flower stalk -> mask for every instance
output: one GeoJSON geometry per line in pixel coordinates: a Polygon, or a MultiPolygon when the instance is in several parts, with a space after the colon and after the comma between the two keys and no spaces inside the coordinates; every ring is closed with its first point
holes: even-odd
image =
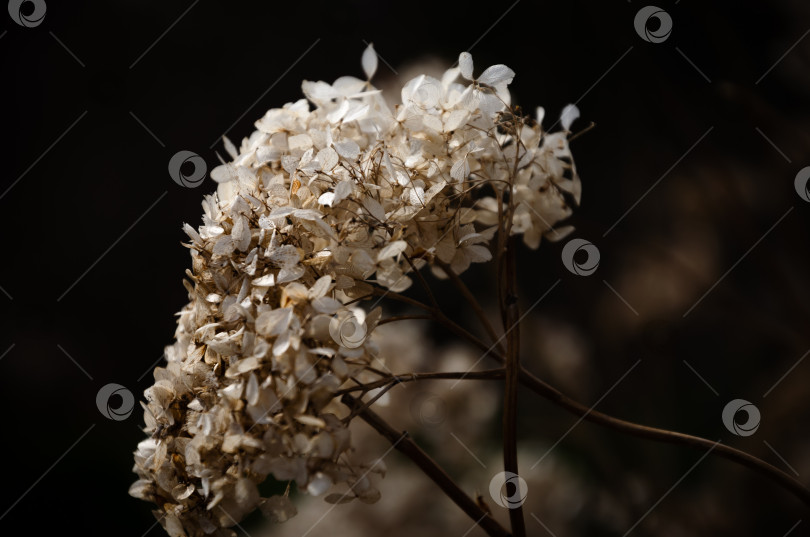
{"type": "Polygon", "coordinates": [[[424,451],[414,442],[407,432],[399,432],[392,427],[378,415],[349,394],[344,394],[341,399],[346,405],[355,410],[358,416],[388,440],[394,448],[406,456],[415,464],[460,508],[479,526],[491,537],[509,537],[510,533],[485,511],[457,485],[455,481],[424,451]]]}
{"type": "MultiPolygon", "coordinates": [[[[519,306],[516,291],[516,272],[514,242],[510,237],[505,258],[506,271],[504,276],[506,279],[504,305],[505,309],[507,346],[505,369],[503,415],[503,449],[504,471],[510,474],[519,475],[517,449],[517,430],[518,392],[520,365],[519,359],[520,353],[520,321],[519,306]]],[[[509,513],[512,532],[515,537],[525,537],[526,531],[522,505],[523,495],[526,491],[517,490],[511,493],[519,498],[518,502],[510,506],[509,513]]]]}

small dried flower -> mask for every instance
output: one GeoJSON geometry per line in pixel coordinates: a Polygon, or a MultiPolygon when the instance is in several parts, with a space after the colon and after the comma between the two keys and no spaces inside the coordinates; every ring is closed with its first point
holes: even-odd
{"type": "Polygon", "coordinates": [[[154,370],[155,384],[145,391],[145,431],[152,435],[137,446],[134,470],[139,477],[129,494],[157,504],[156,515],[170,536],[233,535],[228,529],[257,507],[273,520],[284,521],[296,513],[287,495],[261,499],[256,485],[269,478],[296,484],[299,490],[338,504],[354,498],[370,503],[380,498],[371,476],[385,472],[381,466],[367,466],[351,460],[352,446],[343,408],[333,395],[349,378],[362,382],[377,378],[370,365],[378,353],[373,332],[381,316],[380,307],[369,312],[348,303],[379,288],[400,292],[411,286],[410,270],[441,259],[459,273],[492,257],[490,247],[500,216],[511,218],[510,233],[522,235],[527,246],[537,249],[542,237],[561,238],[563,231],[552,227],[571,213],[571,204],[579,202],[580,186],[567,143],[567,130],[578,112],[568,107],[562,117],[565,131],[551,134],[511,109],[508,85],[516,74],[504,65],[491,66],[474,79],[472,57],[462,52],[458,68],[449,69],[440,80],[422,74],[403,86],[400,103],[392,111],[370,81],[377,67],[377,56],[369,46],[361,61],[367,80],[344,76],[332,83],[304,81],[304,99],[267,112],[238,149],[226,139],[226,148],[233,160],[211,171],[218,190],[204,199],[201,227],[184,226],[193,262],[185,282],[190,302],[180,311],[174,344],[166,348],[167,365],[154,370]]]}

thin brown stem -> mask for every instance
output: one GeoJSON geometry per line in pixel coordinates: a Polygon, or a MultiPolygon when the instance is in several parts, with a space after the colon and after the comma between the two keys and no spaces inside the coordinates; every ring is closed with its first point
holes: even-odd
{"type": "MultiPolygon", "coordinates": [[[[704,438],[665,429],[659,429],[617,418],[595,410],[567,396],[521,367],[519,375],[519,382],[531,390],[584,420],[633,436],[665,443],[707,450],[715,446],[711,453],[742,465],[759,473],[792,493],[805,504],[810,506],[810,490],[803,484],[786,473],[763,460],[743,451],[704,438]]],[[[383,289],[374,289],[374,295],[385,296],[412,305],[431,313],[434,319],[502,364],[506,362],[504,355],[492,346],[487,344],[426,304],[397,293],[389,292],[383,289]]],[[[448,376],[442,378],[488,378],[491,371],[471,372],[457,376],[448,376]]],[[[403,377],[400,381],[410,381],[403,377]]],[[[353,391],[361,390],[359,386],[353,391]]]]}
{"type": "Polygon", "coordinates": [[[440,306],[433,293],[429,285],[422,274],[417,268],[409,256],[402,254],[410,266],[414,274],[427,294],[430,301],[432,305],[435,310],[441,310],[440,306]]]}
{"type": "MultiPolygon", "coordinates": [[[[500,340],[493,326],[487,317],[481,305],[460,277],[452,269],[450,265],[436,258],[434,261],[446,274],[456,287],[473,310],[494,344],[500,340]]],[[[503,352],[503,347],[498,343],[498,348],[503,352]]]]}
{"type": "MultiPolygon", "coordinates": [[[[506,372],[505,379],[503,413],[503,447],[504,471],[518,476],[517,433],[518,391],[520,365],[519,360],[519,322],[520,316],[516,290],[515,241],[513,236],[508,239],[507,251],[505,255],[505,303],[507,323],[509,327],[506,334],[507,338],[506,372]]],[[[526,530],[521,501],[510,508],[509,513],[512,532],[515,537],[525,537],[526,530]]],[[[514,494],[520,495],[524,492],[518,489],[514,494]]]]}
{"type": "Polygon", "coordinates": [[[461,489],[459,485],[424,451],[411,439],[407,432],[399,432],[390,425],[378,415],[368,408],[363,408],[360,402],[348,394],[344,394],[341,400],[361,418],[391,443],[393,447],[408,457],[435,483],[440,487],[443,492],[489,535],[493,537],[509,537],[509,532],[504,528],[461,489]]]}
{"type": "Polygon", "coordinates": [[[372,294],[383,298],[387,298],[399,301],[416,307],[432,313],[434,312],[434,308],[424,303],[401,294],[382,288],[374,287],[372,293],[372,294]]]}
{"type": "MultiPolygon", "coordinates": [[[[503,207],[503,198],[501,189],[495,189],[498,212],[498,225],[495,256],[495,262],[499,276],[502,272],[502,259],[505,248],[504,226],[503,225],[504,220],[503,207]]],[[[501,277],[496,279],[496,288],[499,304],[499,310],[501,317],[502,324],[504,332],[509,331],[503,299],[504,293],[504,283],[501,277]]]]}
{"type": "Polygon", "coordinates": [[[591,122],[588,127],[587,127],[580,131],[576,133],[571,135],[568,139],[569,144],[581,136],[585,134],[596,127],[596,123],[595,122],[591,122]]]}
{"type": "MultiPolygon", "coordinates": [[[[521,367],[519,378],[521,384],[573,414],[586,420],[633,436],[670,444],[705,449],[715,445],[714,441],[692,435],[664,429],[660,429],[620,419],[591,409],[587,406],[567,396],[528,372],[525,368],[521,367]]],[[[711,453],[733,461],[758,472],[792,493],[804,503],[810,506],[810,490],[803,484],[786,473],[763,460],[745,452],[719,443],[711,453]]],[[[505,363],[505,357],[478,339],[474,337],[466,339],[483,350],[500,363],[505,363]]],[[[442,319],[435,319],[451,329],[442,319]]]]}
{"type": "Polygon", "coordinates": [[[343,422],[347,424],[358,414],[362,411],[370,408],[373,404],[394,387],[395,384],[391,383],[383,386],[378,393],[374,395],[369,401],[356,400],[359,404],[352,410],[348,416],[342,419],[343,422]]]}
{"type": "Polygon", "coordinates": [[[358,297],[355,298],[345,303],[344,306],[347,306],[375,296],[373,292],[369,294],[358,297]]]}
{"type": "Polygon", "coordinates": [[[359,391],[365,392],[390,384],[396,384],[423,380],[454,379],[485,380],[498,380],[504,378],[505,368],[497,368],[483,371],[459,372],[444,372],[412,373],[388,376],[379,380],[339,390],[335,393],[335,397],[345,394],[359,391]]]}
{"type": "Polygon", "coordinates": [[[668,430],[655,428],[623,420],[595,410],[561,393],[523,368],[520,373],[520,382],[536,393],[583,419],[633,436],[677,445],[681,445],[704,450],[712,449],[712,454],[731,460],[756,471],[790,491],[804,503],[810,507],[810,491],[802,483],[770,464],[750,454],[718,442],[695,436],[668,430]]]}
{"type": "Polygon", "coordinates": [[[434,318],[432,315],[416,314],[406,315],[393,316],[386,318],[380,320],[377,325],[382,325],[394,322],[405,320],[430,320],[434,318]]]}
{"type": "MultiPolygon", "coordinates": [[[[462,327],[450,319],[440,310],[404,295],[379,288],[374,288],[373,293],[381,297],[396,300],[416,307],[424,310],[430,313],[433,319],[439,322],[457,335],[473,343],[480,348],[485,351],[485,355],[491,353],[495,347],[495,345],[490,346],[462,327]]],[[[498,360],[503,361],[502,356],[498,360]]]]}

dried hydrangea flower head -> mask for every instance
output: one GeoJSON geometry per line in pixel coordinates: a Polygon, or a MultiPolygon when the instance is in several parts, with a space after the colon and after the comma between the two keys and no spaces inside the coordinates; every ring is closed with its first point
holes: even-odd
{"type": "Polygon", "coordinates": [[[370,81],[376,69],[376,54],[370,46],[361,58],[367,80],[344,76],[332,83],[304,81],[304,99],[267,112],[238,150],[226,140],[232,161],[211,170],[218,189],[203,200],[203,224],[196,229],[185,224],[193,264],[185,282],[190,302],[180,311],[175,343],[166,348],[167,366],[155,369],[155,384],[145,391],[146,439],[137,446],[134,471],[140,476],[129,493],[157,505],[156,515],[171,536],[232,535],[230,528],[257,507],[279,522],[296,514],[287,495],[261,499],[256,485],[269,478],[295,484],[300,491],[338,501],[355,498],[372,503],[379,497],[371,478],[385,469],[352,461],[347,409],[334,397],[343,383],[379,379],[372,362],[379,359],[373,331],[381,316],[380,307],[366,312],[354,300],[381,291],[402,292],[411,285],[410,271],[429,265],[441,277],[438,259],[460,274],[472,263],[491,260],[490,244],[501,218],[510,219],[507,229],[535,249],[543,237],[560,238],[566,231],[552,227],[571,213],[571,205],[579,202],[580,184],[568,149],[567,132],[577,110],[568,107],[562,118],[563,131],[548,134],[542,130],[542,108],[534,121],[510,108],[509,84],[515,73],[504,65],[491,66],[474,78],[472,57],[465,52],[440,80],[423,74],[403,85],[400,103],[392,111],[370,81]]]}

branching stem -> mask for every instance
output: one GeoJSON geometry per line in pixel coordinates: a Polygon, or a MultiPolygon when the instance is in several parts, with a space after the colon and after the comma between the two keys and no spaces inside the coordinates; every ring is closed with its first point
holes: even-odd
{"type": "MultiPolygon", "coordinates": [[[[555,388],[543,381],[521,366],[519,372],[520,384],[578,417],[590,422],[636,437],[703,450],[707,450],[714,447],[710,454],[733,461],[759,473],[790,492],[810,508],[810,491],[805,485],[788,474],[765,461],[745,452],[721,443],[700,437],[674,431],[652,427],[617,418],[595,410],[588,406],[565,395],[555,388]]],[[[489,345],[432,307],[412,298],[382,289],[375,288],[372,294],[401,301],[430,313],[433,319],[483,351],[482,358],[488,355],[503,365],[507,362],[505,356],[497,347],[497,343],[489,345]]],[[[505,369],[469,373],[429,374],[435,378],[493,379],[505,378],[505,369]],[[504,375],[495,375],[493,371],[504,371],[504,375]],[[459,375],[442,377],[437,375],[459,375]]],[[[400,381],[417,380],[427,374],[418,374],[416,378],[408,379],[408,375],[400,376],[400,381]]],[[[471,293],[465,293],[459,289],[468,301],[478,302],[471,293]]],[[[482,321],[483,309],[479,305],[473,309],[482,321]]],[[[362,390],[363,386],[356,386],[338,393],[362,390]]],[[[375,387],[391,382],[391,379],[382,379],[375,387]]],[[[450,278],[458,288],[459,283],[450,278]]]]}
{"type": "MultiPolygon", "coordinates": [[[[521,366],[519,378],[522,385],[584,420],[630,435],[650,440],[705,450],[716,445],[710,454],[730,460],[754,470],[792,493],[805,504],[810,507],[810,491],[805,485],[788,474],[767,462],[741,450],[704,438],[669,430],[656,428],[620,419],[595,410],[565,395],[555,388],[543,381],[521,366]]],[[[500,363],[506,362],[502,354],[492,351],[490,347],[476,338],[467,340],[484,351],[500,363]]],[[[458,289],[468,300],[477,301],[471,293],[465,293],[458,289]]],[[[479,308],[472,307],[476,311],[484,311],[479,308]]]]}

